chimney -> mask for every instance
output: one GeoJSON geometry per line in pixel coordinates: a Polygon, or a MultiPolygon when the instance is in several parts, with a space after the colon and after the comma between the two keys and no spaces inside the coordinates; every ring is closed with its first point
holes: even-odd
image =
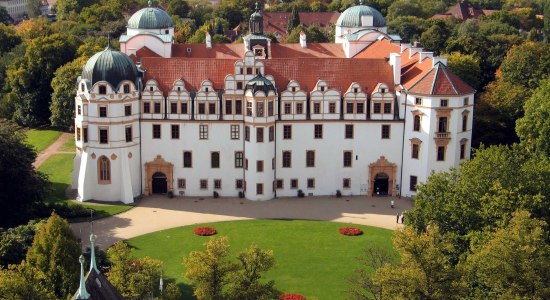
{"type": "Polygon", "coordinates": [[[300,33],[300,46],[303,48],[307,48],[306,38],[306,34],[302,31],[300,33]]]}
{"type": "Polygon", "coordinates": [[[207,31],[206,34],[206,48],[208,49],[212,48],[212,43],[210,34],[207,31]]]}
{"type": "Polygon", "coordinates": [[[425,59],[428,58],[432,58],[433,56],[433,52],[420,52],[419,55],[419,62],[421,62],[425,59]]]}
{"type": "Polygon", "coordinates": [[[447,58],[445,57],[433,57],[433,65],[434,67],[437,63],[441,62],[441,63],[446,66],[447,64],[447,58]]]}
{"type": "Polygon", "coordinates": [[[389,62],[392,67],[393,71],[394,85],[399,85],[400,83],[401,75],[401,71],[402,59],[400,54],[396,53],[390,53],[390,55],[389,62]]]}
{"type": "Polygon", "coordinates": [[[405,50],[410,48],[411,46],[412,45],[408,43],[406,44],[401,44],[401,52],[402,54],[405,50]]]}
{"type": "Polygon", "coordinates": [[[414,55],[419,52],[422,52],[423,49],[421,44],[418,42],[414,42],[412,48],[410,50],[409,54],[409,58],[410,58],[414,55]]]}

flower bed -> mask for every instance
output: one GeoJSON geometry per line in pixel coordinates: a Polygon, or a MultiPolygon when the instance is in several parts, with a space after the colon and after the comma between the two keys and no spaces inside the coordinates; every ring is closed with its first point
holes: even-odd
{"type": "Polygon", "coordinates": [[[343,227],[345,228],[340,228],[339,231],[342,235],[353,236],[357,236],[362,234],[363,232],[359,228],[351,227],[343,227]]]}
{"type": "Polygon", "coordinates": [[[306,298],[304,296],[297,294],[284,294],[279,297],[280,300],[305,300],[306,298]]]}
{"type": "Polygon", "coordinates": [[[195,235],[204,236],[208,236],[215,235],[217,232],[215,228],[209,227],[199,227],[194,229],[194,233],[195,235]]]}

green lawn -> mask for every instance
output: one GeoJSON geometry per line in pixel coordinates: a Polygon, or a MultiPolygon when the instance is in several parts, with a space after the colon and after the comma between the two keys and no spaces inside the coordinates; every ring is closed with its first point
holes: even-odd
{"type": "MultiPolygon", "coordinates": [[[[391,242],[392,231],[368,226],[356,226],[364,231],[364,235],[353,237],[340,235],[338,229],[348,224],[318,221],[290,220],[252,220],[206,224],[199,225],[216,227],[219,236],[228,236],[233,255],[255,242],[260,248],[273,250],[277,265],[274,269],[268,272],[266,279],[275,281],[277,287],[286,293],[300,293],[309,300],[320,299],[346,299],[347,280],[356,268],[357,258],[366,245],[373,244],[380,245],[396,255],[391,242]]],[[[162,260],[165,277],[176,281],[182,289],[185,299],[192,298],[192,290],[187,279],[183,279],[184,268],[181,260],[193,250],[204,250],[203,244],[209,237],[194,236],[193,231],[196,226],[186,226],[152,233],[131,239],[127,242],[136,249],[134,253],[136,257],[148,256],[162,260]]]]}
{"type": "Polygon", "coordinates": [[[55,154],[45,161],[37,170],[49,175],[49,179],[52,184],[53,192],[49,200],[52,202],[65,203],[69,205],[79,205],[96,210],[94,214],[95,218],[101,218],[120,213],[130,209],[134,206],[124,205],[97,205],[88,203],[78,204],[72,201],[66,195],[66,190],[71,184],[71,174],[74,162],[73,159],[75,154],[55,154]]]}
{"type": "Polygon", "coordinates": [[[74,152],[75,150],[74,134],[71,134],[71,137],[65,141],[65,142],[59,149],[59,151],[64,152],[74,152]]]}
{"type": "Polygon", "coordinates": [[[61,134],[61,132],[55,130],[43,129],[31,129],[26,132],[27,137],[26,142],[31,145],[36,149],[37,153],[41,152],[58,139],[61,134]]]}

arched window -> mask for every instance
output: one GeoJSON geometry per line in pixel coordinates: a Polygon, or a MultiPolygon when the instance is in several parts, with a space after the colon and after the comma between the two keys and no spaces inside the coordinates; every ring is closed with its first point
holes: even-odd
{"type": "Polygon", "coordinates": [[[467,129],[468,116],[467,115],[463,115],[462,118],[462,131],[466,131],[467,129]]]}
{"type": "Polygon", "coordinates": [[[123,89],[124,93],[126,93],[126,94],[130,93],[130,88],[129,84],[124,84],[123,89]]]}
{"type": "Polygon", "coordinates": [[[98,160],[98,180],[99,184],[110,184],[111,182],[110,162],[108,158],[104,156],[101,156],[98,160]]]}
{"type": "Polygon", "coordinates": [[[99,94],[104,95],[106,94],[106,86],[102,85],[103,86],[99,86],[99,94]]]}
{"type": "Polygon", "coordinates": [[[420,117],[419,115],[415,115],[414,118],[413,130],[416,131],[420,131],[420,127],[421,123],[420,121],[420,117]]]}

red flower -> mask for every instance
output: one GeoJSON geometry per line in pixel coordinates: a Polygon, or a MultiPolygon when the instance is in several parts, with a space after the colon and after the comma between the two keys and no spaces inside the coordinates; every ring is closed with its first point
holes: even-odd
{"type": "Polygon", "coordinates": [[[362,234],[363,232],[359,228],[351,227],[343,227],[345,228],[340,228],[339,231],[341,234],[349,236],[357,236],[362,234]]]}
{"type": "Polygon", "coordinates": [[[214,235],[217,233],[216,229],[215,229],[211,227],[199,227],[194,229],[194,233],[195,235],[204,236],[209,236],[214,235]]]}
{"type": "Polygon", "coordinates": [[[305,300],[306,298],[304,296],[297,294],[284,294],[279,297],[280,300],[305,300]]]}

